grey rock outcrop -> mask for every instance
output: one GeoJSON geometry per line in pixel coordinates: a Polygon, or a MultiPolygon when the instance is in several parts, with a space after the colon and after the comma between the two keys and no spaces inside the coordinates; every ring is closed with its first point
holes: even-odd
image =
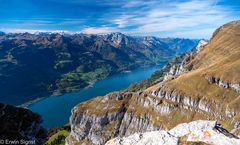
{"type": "Polygon", "coordinates": [[[225,144],[234,145],[240,145],[240,138],[230,133],[225,129],[220,126],[220,125],[215,122],[217,121],[211,121],[199,120],[197,121],[192,121],[194,122],[180,124],[168,131],[163,131],[165,130],[158,131],[146,132],[141,134],[137,133],[130,136],[121,138],[119,137],[111,140],[106,143],[106,145],[132,145],[130,144],[139,145],[174,145],[187,144],[189,143],[207,145],[205,144],[218,145],[227,145],[225,144]]]}
{"type": "Polygon", "coordinates": [[[238,93],[240,93],[240,83],[232,83],[226,82],[218,78],[216,78],[212,76],[210,77],[206,77],[206,78],[210,84],[215,84],[221,87],[234,90],[235,91],[238,93]]]}
{"type": "MultiPolygon", "coordinates": [[[[152,100],[147,101],[137,97],[140,94],[128,93],[120,93],[116,92],[103,97],[98,98],[102,104],[100,106],[96,105],[95,108],[89,110],[90,106],[88,106],[88,110],[85,110],[84,105],[85,104],[81,104],[75,107],[72,111],[72,115],[70,120],[71,128],[71,132],[66,141],[68,145],[70,145],[81,142],[88,143],[96,145],[100,145],[104,144],[108,140],[115,137],[120,136],[127,136],[133,133],[138,132],[142,132],[154,130],[157,130],[161,128],[160,126],[154,126],[151,121],[151,116],[147,114],[140,116],[136,115],[134,111],[130,111],[135,107],[132,105],[141,105],[145,104],[145,108],[150,107],[157,103],[152,100]],[[98,114],[94,109],[102,109],[102,110],[98,110],[98,114]],[[108,109],[107,112],[103,109],[108,109]],[[108,108],[101,108],[104,106],[108,108]],[[114,103],[112,104],[108,102],[114,103]],[[109,109],[112,108],[113,110],[109,109]]],[[[156,108],[161,112],[167,111],[167,109],[156,108]]]]}
{"type": "Polygon", "coordinates": [[[193,49],[188,53],[186,53],[184,57],[182,62],[180,64],[176,64],[172,65],[169,71],[164,77],[164,81],[166,81],[170,79],[173,79],[177,77],[183,73],[190,71],[192,68],[191,64],[190,66],[189,64],[194,57],[199,53],[208,42],[207,40],[201,39],[196,47],[193,49]]]}

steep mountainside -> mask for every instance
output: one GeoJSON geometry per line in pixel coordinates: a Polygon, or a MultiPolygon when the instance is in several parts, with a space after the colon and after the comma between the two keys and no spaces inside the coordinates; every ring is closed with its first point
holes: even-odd
{"type": "Polygon", "coordinates": [[[206,120],[217,120],[221,123],[223,127],[238,135],[240,134],[240,112],[239,105],[240,66],[240,21],[236,21],[227,24],[216,30],[209,42],[202,40],[195,50],[185,55],[182,62],[170,64],[163,73],[156,76],[161,76],[160,82],[156,77],[150,78],[155,81],[154,85],[149,87],[149,83],[146,83],[148,88],[145,87],[144,82],[136,85],[136,87],[132,86],[124,91],[120,92],[114,92],[103,97],[98,97],[89,101],[77,105],[72,111],[72,115],[70,120],[71,128],[71,132],[69,136],[66,140],[68,144],[85,143],[102,145],[112,138],[127,136],[137,132],[141,132],[152,131],[161,129],[168,130],[180,123],[201,119],[206,120]]]}
{"type": "Polygon", "coordinates": [[[0,103],[0,134],[1,144],[29,144],[40,145],[44,143],[47,137],[47,131],[42,128],[41,123],[42,122],[41,117],[37,114],[34,113],[29,110],[8,105],[0,103]],[[7,140],[13,142],[7,142],[7,140]]]}
{"type": "Polygon", "coordinates": [[[139,67],[150,65],[158,64],[165,61],[169,58],[177,53],[184,52],[194,47],[197,42],[196,40],[182,39],[164,39],[152,37],[142,37],[138,38],[132,37],[119,33],[114,33],[106,35],[94,35],[76,34],[72,35],[50,34],[43,33],[37,34],[22,33],[16,34],[7,34],[1,33],[0,38],[0,90],[1,94],[0,101],[15,104],[20,104],[35,98],[52,94],[56,95],[67,92],[76,91],[90,84],[97,79],[104,78],[114,73],[139,67]]]}

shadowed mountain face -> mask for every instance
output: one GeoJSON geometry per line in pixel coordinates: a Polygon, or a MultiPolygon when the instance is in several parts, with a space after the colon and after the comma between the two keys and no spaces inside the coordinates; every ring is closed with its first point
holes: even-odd
{"type": "Polygon", "coordinates": [[[0,33],[0,87],[0,101],[12,104],[20,104],[30,100],[48,95],[58,95],[67,92],[76,91],[90,84],[95,80],[104,78],[112,74],[126,70],[133,69],[137,67],[142,67],[150,65],[155,65],[165,61],[177,53],[182,53],[194,47],[197,42],[196,40],[182,39],[174,39],[168,38],[164,39],[152,37],[132,37],[124,35],[120,33],[114,33],[106,35],[87,35],[83,34],[67,35],[41,33],[37,34],[22,33],[18,34],[8,34],[0,33]]]}
{"type": "Polygon", "coordinates": [[[8,140],[11,141],[16,141],[14,142],[9,144],[34,144],[40,145],[44,143],[47,137],[47,132],[46,130],[42,128],[41,124],[42,120],[40,116],[38,114],[34,113],[29,110],[23,108],[15,107],[13,106],[0,103],[0,137],[3,144],[5,143],[8,144],[10,143],[4,142],[8,140]]]}
{"type": "Polygon", "coordinates": [[[202,40],[196,48],[184,56],[177,57],[174,61],[170,63],[162,70],[157,72],[150,78],[144,81],[134,84],[124,91],[111,93],[103,97],[97,97],[89,101],[80,104],[73,108],[70,121],[71,127],[71,132],[66,141],[68,144],[81,143],[85,143],[101,145],[111,138],[127,136],[137,132],[143,132],[164,129],[168,130],[181,123],[200,119],[205,120],[217,120],[221,123],[223,127],[238,135],[240,134],[240,111],[239,107],[240,99],[239,100],[240,92],[240,39],[240,21],[235,21],[222,26],[216,30],[209,42],[202,40]]]}

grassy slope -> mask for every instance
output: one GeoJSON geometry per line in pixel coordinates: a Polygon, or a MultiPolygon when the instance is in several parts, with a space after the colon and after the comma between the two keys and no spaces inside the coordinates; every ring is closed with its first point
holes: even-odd
{"type": "MultiPolygon", "coordinates": [[[[198,96],[216,100],[219,102],[223,102],[223,105],[227,105],[230,103],[239,104],[240,99],[236,99],[239,95],[238,93],[230,89],[226,89],[213,84],[208,83],[205,77],[208,76],[212,76],[216,78],[219,78],[225,82],[234,83],[240,83],[240,76],[239,78],[240,71],[240,58],[239,60],[240,52],[240,24],[239,22],[235,24],[227,24],[217,30],[214,35],[209,44],[205,46],[205,48],[198,54],[196,58],[192,60],[191,64],[194,70],[189,72],[182,75],[176,79],[168,82],[165,85],[172,90],[174,90],[191,97],[198,96]],[[236,102],[232,102],[234,99],[236,102]]],[[[239,111],[239,107],[235,105],[230,106],[239,111]]]]}
{"type": "Polygon", "coordinates": [[[240,22],[236,23],[232,22],[234,23],[227,24],[218,29],[214,34],[214,36],[211,40],[210,42],[192,62],[192,66],[193,65],[195,69],[202,68],[204,68],[201,73],[205,75],[208,75],[213,76],[225,81],[226,82],[239,83],[240,79],[239,75],[240,73],[240,22]]]}
{"type": "MultiPolygon", "coordinates": [[[[193,59],[189,65],[193,66],[193,70],[189,72],[185,73],[181,75],[177,78],[173,80],[166,82],[162,82],[152,86],[145,90],[145,92],[151,91],[163,86],[169,93],[173,92],[179,95],[191,97],[193,99],[197,100],[201,99],[205,100],[209,102],[214,102],[220,108],[215,108],[213,104],[210,108],[217,111],[222,111],[223,114],[226,109],[227,108],[237,113],[234,117],[227,119],[221,119],[219,120],[224,128],[226,128],[230,130],[233,129],[233,125],[231,121],[232,120],[238,121],[240,117],[239,113],[240,107],[239,105],[240,101],[240,95],[235,91],[231,89],[227,89],[214,84],[210,84],[206,78],[207,77],[213,77],[221,79],[225,82],[232,83],[240,83],[240,76],[239,78],[240,70],[240,22],[232,22],[234,23],[227,24],[217,30],[214,35],[209,44],[204,47],[197,56],[193,59]]],[[[164,117],[161,117],[162,123],[168,126],[167,122],[171,122],[170,125],[185,122],[191,121],[197,119],[212,119],[216,120],[216,117],[197,113],[189,110],[181,110],[177,111],[174,111],[164,119],[164,117]]],[[[239,131],[234,133],[239,134],[239,131]]]]}
{"type": "Polygon", "coordinates": [[[69,131],[65,130],[61,130],[59,131],[50,137],[46,143],[48,145],[54,144],[55,145],[65,145],[65,140],[63,139],[59,140],[61,141],[56,142],[56,140],[60,137],[58,136],[62,136],[67,137],[69,135],[69,131]],[[55,144],[54,142],[55,140],[55,144]]]}

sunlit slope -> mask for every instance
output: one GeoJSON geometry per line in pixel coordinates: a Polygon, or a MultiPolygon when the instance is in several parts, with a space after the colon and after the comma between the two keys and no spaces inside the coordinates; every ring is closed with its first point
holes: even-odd
{"type": "Polygon", "coordinates": [[[240,81],[240,76],[239,78],[240,70],[240,21],[235,21],[222,26],[214,32],[213,36],[208,45],[207,44],[203,50],[202,50],[192,62],[191,64],[192,64],[194,69],[203,68],[202,73],[203,74],[216,77],[226,82],[233,83],[239,83],[240,81]]]}
{"type": "Polygon", "coordinates": [[[237,21],[226,24],[215,31],[212,38],[208,44],[204,46],[201,50],[195,57],[187,66],[193,69],[188,72],[181,75],[175,79],[164,83],[164,87],[169,91],[173,91],[179,94],[193,97],[198,98],[205,98],[216,101],[214,103],[221,103],[221,106],[224,107],[228,106],[237,111],[240,111],[238,105],[232,105],[240,103],[240,99],[237,99],[240,94],[238,92],[240,80],[240,21],[237,21]],[[229,102],[231,105],[229,106],[229,102]]]}

